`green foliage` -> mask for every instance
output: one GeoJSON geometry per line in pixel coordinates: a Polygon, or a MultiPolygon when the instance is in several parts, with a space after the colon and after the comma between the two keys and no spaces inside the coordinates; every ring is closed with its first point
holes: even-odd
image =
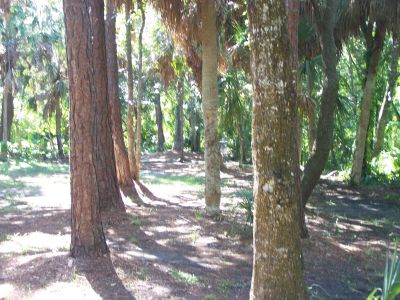
{"type": "Polygon", "coordinates": [[[253,224],[254,214],[253,216],[254,199],[253,192],[250,190],[243,190],[245,191],[241,191],[238,196],[243,199],[241,201],[239,204],[239,206],[245,210],[246,220],[246,224],[250,226],[253,224]]]}
{"type": "Polygon", "coordinates": [[[200,278],[193,274],[190,274],[179,270],[174,268],[173,268],[169,270],[169,272],[174,279],[182,283],[189,285],[199,286],[201,285],[201,281],[200,278]]]}
{"type": "Polygon", "coordinates": [[[400,258],[398,255],[398,242],[397,239],[394,243],[394,250],[389,264],[389,248],[386,255],[385,270],[384,268],[383,288],[375,288],[368,297],[367,300],[394,300],[400,293],[400,258]],[[376,294],[380,293],[380,295],[376,294]]]}

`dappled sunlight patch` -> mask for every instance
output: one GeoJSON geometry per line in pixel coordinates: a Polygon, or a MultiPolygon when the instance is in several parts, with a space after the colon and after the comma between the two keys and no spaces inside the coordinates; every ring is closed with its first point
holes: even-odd
{"type": "MultiPolygon", "coordinates": [[[[40,300],[45,299],[63,299],[67,300],[76,299],[102,299],[99,294],[97,294],[86,280],[86,282],[57,282],[53,283],[46,287],[37,291],[31,295],[30,299],[40,300]]],[[[82,279],[79,280],[82,281],[82,279]]]]}
{"type": "Polygon", "coordinates": [[[15,289],[15,288],[12,284],[8,283],[3,283],[1,284],[0,285],[0,299],[12,299],[12,295],[15,289]]]}

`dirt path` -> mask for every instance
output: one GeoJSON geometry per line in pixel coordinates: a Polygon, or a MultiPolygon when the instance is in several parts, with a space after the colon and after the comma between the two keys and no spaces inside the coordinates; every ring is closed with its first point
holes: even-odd
{"type": "MultiPolygon", "coordinates": [[[[251,229],[245,225],[245,210],[238,205],[251,194],[251,173],[241,172],[232,164],[228,164],[228,171],[222,174],[224,220],[216,221],[206,218],[203,214],[202,190],[204,182],[203,162],[195,154],[187,157],[191,160],[182,164],[172,152],[165,155],[144,156],[142,179],[148,190],[142,197],[149,206],[139,207],[124,199],[129,211],[123,216],[104,215],[103,220],[111,255],[107,257],[90,261],[74,260],[68,257],[70,212],[69,179],[66,166],[55,170],[48,167],[8,166],[0,180],[0,299],[229,299],[248,299],[251,277],[252,250],[251,229]]],[[[350,189],[340,182],[323,181],[313,195],[307,210],[308,221],[311,237],[303,242],[304,261],[306,281],[313,299],[363,299],[373,287],[380,285],[384,262],[387,239],[400,235],[400,191],[395,189],[374,188],[357,190],[350,189]]]]}

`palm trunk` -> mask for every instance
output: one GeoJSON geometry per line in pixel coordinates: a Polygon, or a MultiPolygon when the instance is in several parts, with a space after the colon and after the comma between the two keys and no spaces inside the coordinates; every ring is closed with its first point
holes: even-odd
{"type": "Polygon", "coordinates": [[[245,158],[244,139],[244,119],[242,116],[240,119],[239,129],[238,127],[239,139],[239,168],[242,169],[244,165],[245,158]]]}
{"type": "Polygon", "coordinates": [[[184,77],[181,74],[177,82],[177,102],[175,118],[175,133],[173,150],[181,152],[183,148],[183,95],[184,97],[183,90],[184,77]]]}
{"type": "Polygon", "coordinates": [[[393,33],[393,46],[391,56],[391,60],[388,78],[388,87],[380,109],[374,144],[373,156],[378,156],[383,149],[383,145],[386,127],[388,119],[388,113],[390,102],[394,99],[396,91],[396,82],[400,74],[397,72],[398,62],[400,54],[400,44],[397,33],[393,33]]]}
{"type": "Polygon", "coordinates": [[[110,107],[112,130],[113,143],[116,163],[117,176],[119,185],[124,192],[130,195],[136,195],[137,193],[130,174],[130,170],[128,154],[125,146],[123,134],[121,110],[119,101],[118,88],[118,68],[117,57],[116,34],[116,13],[115,0],[107,0],[106,34],[107,65],[108,85],[108,98],[110,107]]]}
{"type": "Polygon", "coordinates": [[[142,72],[143,60],[143,33],[145,25],[145,13],[142,1],[138,0],[139,9],[140,9],[142,17],[142,22],[139,35],[139,50],[138,73],[138,98],[137,109],[136,132],[136,140],[135,142],[136,146],[135,153],[136,161],[136,165],[134,177],[135,180],[139,180],[140,174],[141,151],[141,147],[142,121],[141,123],[142,115],[142,110],[143,88],[143,76],[142,72]]]}
{"type": "Polygon", "coordinates": [[[297,107],[290,54],[284,2],[279,0],[268,0],[264,1],[250,1],[248,10],[250,24],[249,28],[253,82],[253,119],[252,123],[254,174],[255,179],[254,186],[255,209],[254,218],[254,237],[253,270],[250,299],[306,299],[302,267],[301,250],[299,230],[299,197],[297,193],[296,174],[298,166],[297,143],[297,129],[293,121],[296,117],[297,107]]]}
{"type": "Polygon", "coordinates": [[[217,59],[218,55],[217,36],[216,17],[215,0],[205,0],[201,2],[201,12],[202,28],[201,32],[202,48],[202,101],[204,118],[205,132],[205,200],[207,212],[211,214],[219,213],[221,193],[220,180],[220,154],[217,128],[218,130],[218,100],[217,77],[217,59]]]}
{"type": "Polygon", "coordinates": [[[164,146],[165,140],[163,128],[163,117],[160,100],[160,94],[158,93],[156,94],[155,105],[156,119],[157,129],[157,133],[158,139],[157,143],[158,147],[158,152],[163,152],[164,150],[164,146]]]}
{"type": "Polygon", "coordinates": [[[128,77],[128,102],[127,123],[128,145],[128,155],[130,170],[131,178],[135,179],[136,169],[137,163],[136,165],[135,142],[134,124],[133,122],[134,112],[133,89],[133,79],[132,56],[132,40],[131,33],[132,29],[131,20],[131,1],[125,1],[125,10],[126,32],[126,45],[128,77]]]}
{"type": "MultiPolygon", "coordinates": [[[[377,73],[377,69],[384,43],[385,31],[384,25],[378,22],[375,34],[371,43],[367,43],[368,48],[371,53],[369,60],[367,63],[367,75],[363,91],[363,96],[361,102],[361,107],[356,138],[356,144],[354,152],[351,174],[351,183],[355,185],[359,185],[361,181],[363,163],[365,152],[366,143],[369,120],[372,106],[373,94],[375,86],[375,81],[377,73]]],[[[365,35],[367,40],[372,39],[372,32],[370,32],[365,35]]]]}
{"type": "Polygon", "coordinates": [[[61,132],[61,126],[62,112],[60,103],[60,99],[58,97],[56,105],[56,136],[57,144],[58,156],[60,160],[63,160],[65,157],[63,149],[62,137],[61,132]]]}
{"type": "Polygon", "coordinates": [[[314,3],[314,10],[316,14],[315,18],[320,38],[320,42],[322,49],[322,59],[325,78],[324,79],[324,85],[321,100],[320,112],[315,143],[315,150],[311,155],[305,166],[302,182],[302,199],[304,207],[320,177],[328,159],[333,137],[334,121],[334,115],[337,104],[338,84],[338,74],[336,69],[338,60],[334,35],[334,30],[336,23],[336,13],[338,6],[338,0],[330,0],[321,12],[318,5],[314,3]]]}

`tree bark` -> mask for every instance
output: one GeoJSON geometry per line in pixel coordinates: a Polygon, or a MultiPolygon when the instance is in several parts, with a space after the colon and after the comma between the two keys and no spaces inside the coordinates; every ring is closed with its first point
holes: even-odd
{"type": "Polygon", "coordinates": [[[65,157],[64,150],[63,152],[63,147],[61,131],[61,126],[62,114],[61,105],[60,103],[61,99],[59,98],[57,99],[55,116],[56,118],[56,135],[57,145],[58,155],[59,159],[63,160],[65,157]]]}
{"type": "Polygon", "coordinates": [[[139,38],[138,42],[139,46],[138,72],[138,98],[137,109],[136,132],[136,142],[135,140],[136,150],[135,155],[136,161],[136,165],[134,179],[139,181],[140,173],[141,152],[142,128],[142,121],[141,123],[142,115],[142,110],[143,88],[143,76],[142,72],[143,62],[143,33],[145,25],[145,12],[143,6],[142,0],[138,0],[138,5],[141,12],[142,22],[139,34],[139,38]]]}
{"type": "Polygon", "coordinates": [[[63,4],[66,32],[68,68],[70,104],[70,129],[71,141],[70,160],[72,213],[71,220],[71,245],[70,252],[73,257],[95,257],[109,253],[102,227],[100,215],[100,185],[102,180],[99,175],[97,155],[98,149],[103,147],[98,138],[97,127],[99,122],[98,117],[98,104],[107,103],[106,94],[100,92],[97,86],[102,80],[106,84],[103,72],[97,72],[105,61],[99,61],[104,43],[104,37],[101,33],[101,22],[103,18],[102,12],[103,8],[102,1],[88,0],[64,0],[63,4]]]}
{"type": "Polygon", "coordinates": [[[202,51],[202,102],[204,118],[205,132],[205,200],[207,212],[211,214],[219,213],[221,193],[220,180],[220,153],[218,137],[218,98],[217,75],[217,61],[218,55],[217,36],[216,17],[215,0],[205,0],[201,2],[201,13],[202,27],[201,31],[202,51]]]}
{"type": "Polygon", "coordinates": [[[163,152],[164,150],[164,146],[165,140],[163,128],[163,117],[161,105],[160,100],[160,93],[158,93],[156,94],[155,105],[156,119],[157,129],[157,133],[158,139],[157,143],[158,149],[157,151],[159,152],[163,152]]]}
{"type": "Polygon", "coordinates": [[[128,144],[128,154],[130,169],[130,174],[133,179],[138,179],[135,176],[137,172],[136,169],[137,163],[136,165],[135,142],[135,136],[133,119],[134,115],[133,87],[133,79],[132,56],[132,40],[131,33],[132,29],[131,18],[131,1],[125,1],[125,10],[126,32],[126,45],[128,77],[128,103],[127,122],[128,144]]]}
{"type": "Polygon", "coordinates": [[[302,268],[301,251],[299,231],[299,202],[297,192],[295,173],[297,168],[296,127],[293,121],[296,117],[297,107],[290,54],[287,22],[284,2],[279,0],[269,0],[263,1],[254,0],[249,1],[250,41],[253,82],[253,119],[252,123],[254,175],[254,194],[255,198],[253,271],[250,299],[306,299],[302,268]]]}
{"type": "Polygon", "coordinates": [[[363,162],[364,158],[368,127],[375,85],[375,81],[377,73],[377,69],[384,43],[385,32],[385,28],[383,24],[378,22],[374,36],[372,31],[365,34],[367,42],[368,51],[372,51],[367,62],[367,74],[360,106],[360,113],[356,138],[356,142],[353,159],[351,174],[351,183],[355,185],[359,185],[361,181],[363,162]],[[370,42],[367,40],[373,40],[370,42]]]}
{"type": "Polygon", "coordinates": [[[174,145],[173,149],[179,152],[181,161],[182,163],[184,159],[183,154],[184,147],[183,134],[184,119],[183,112],[184,90],[184,77],[182,73],[178,79],[177,86],[177,97],[178,103],[176,109],[176,125],[175,132],[174,145]]]}
{"type": "Polygon", "coordinates": [[[302,182],[302,197],[304,207],[310,196],[322,173],[328,158],[332,143],[334,123],[334,115],[337,104],[338,84],[338,74],[336,69],[338,60],[334,35],[334,30],[336,23],[336,14],[338,6],[338,0],[327,1],[326,7],[321,10],[316,1],[313,1],[313,6],[317,28],[320,38],[320,42],[322,50],[322,58],[324,74],[325,75],[317,130],[315,144],[315,150],[311,155],[305,166],[302,182]]]}
{"type": "Polygon", "coordinates": [[[244,165],[245,160],[245,156],[244,137],[244,118],[242,117],[241,116],[238,130],[239,136],[239,168],[242,169],[244,165]]]}
{"type": "Polygon", "coordinates": [[[118,68],[117,57],[116,34],[116,11],[115,0],[107,0],[106,32],[107,67],[108,87],[108,97],[111,115],[112,132],[114,151],[115,155],[117,176],[119,185],[124,192],[133,195],[137,195],[136,189],[131,178],[128,154],[124,141],[122,125],[122,120],[118,89],[118,68]]]}
{"type": "Polygon", "coordinates": [[[397,71],[398,64],[400,53],[400,44],[398,34],[394,32],[393,37],[393,43],[390,64],[388,79],[388,87],[383,100],[380,110],[378,118],[378,122],[375,137],[373,154],[375,157],[379,155],[383,148],[384,137],[388,119],[389,106],[395,97],[396,89],[396,84],[399,74],[397,71]]]}

